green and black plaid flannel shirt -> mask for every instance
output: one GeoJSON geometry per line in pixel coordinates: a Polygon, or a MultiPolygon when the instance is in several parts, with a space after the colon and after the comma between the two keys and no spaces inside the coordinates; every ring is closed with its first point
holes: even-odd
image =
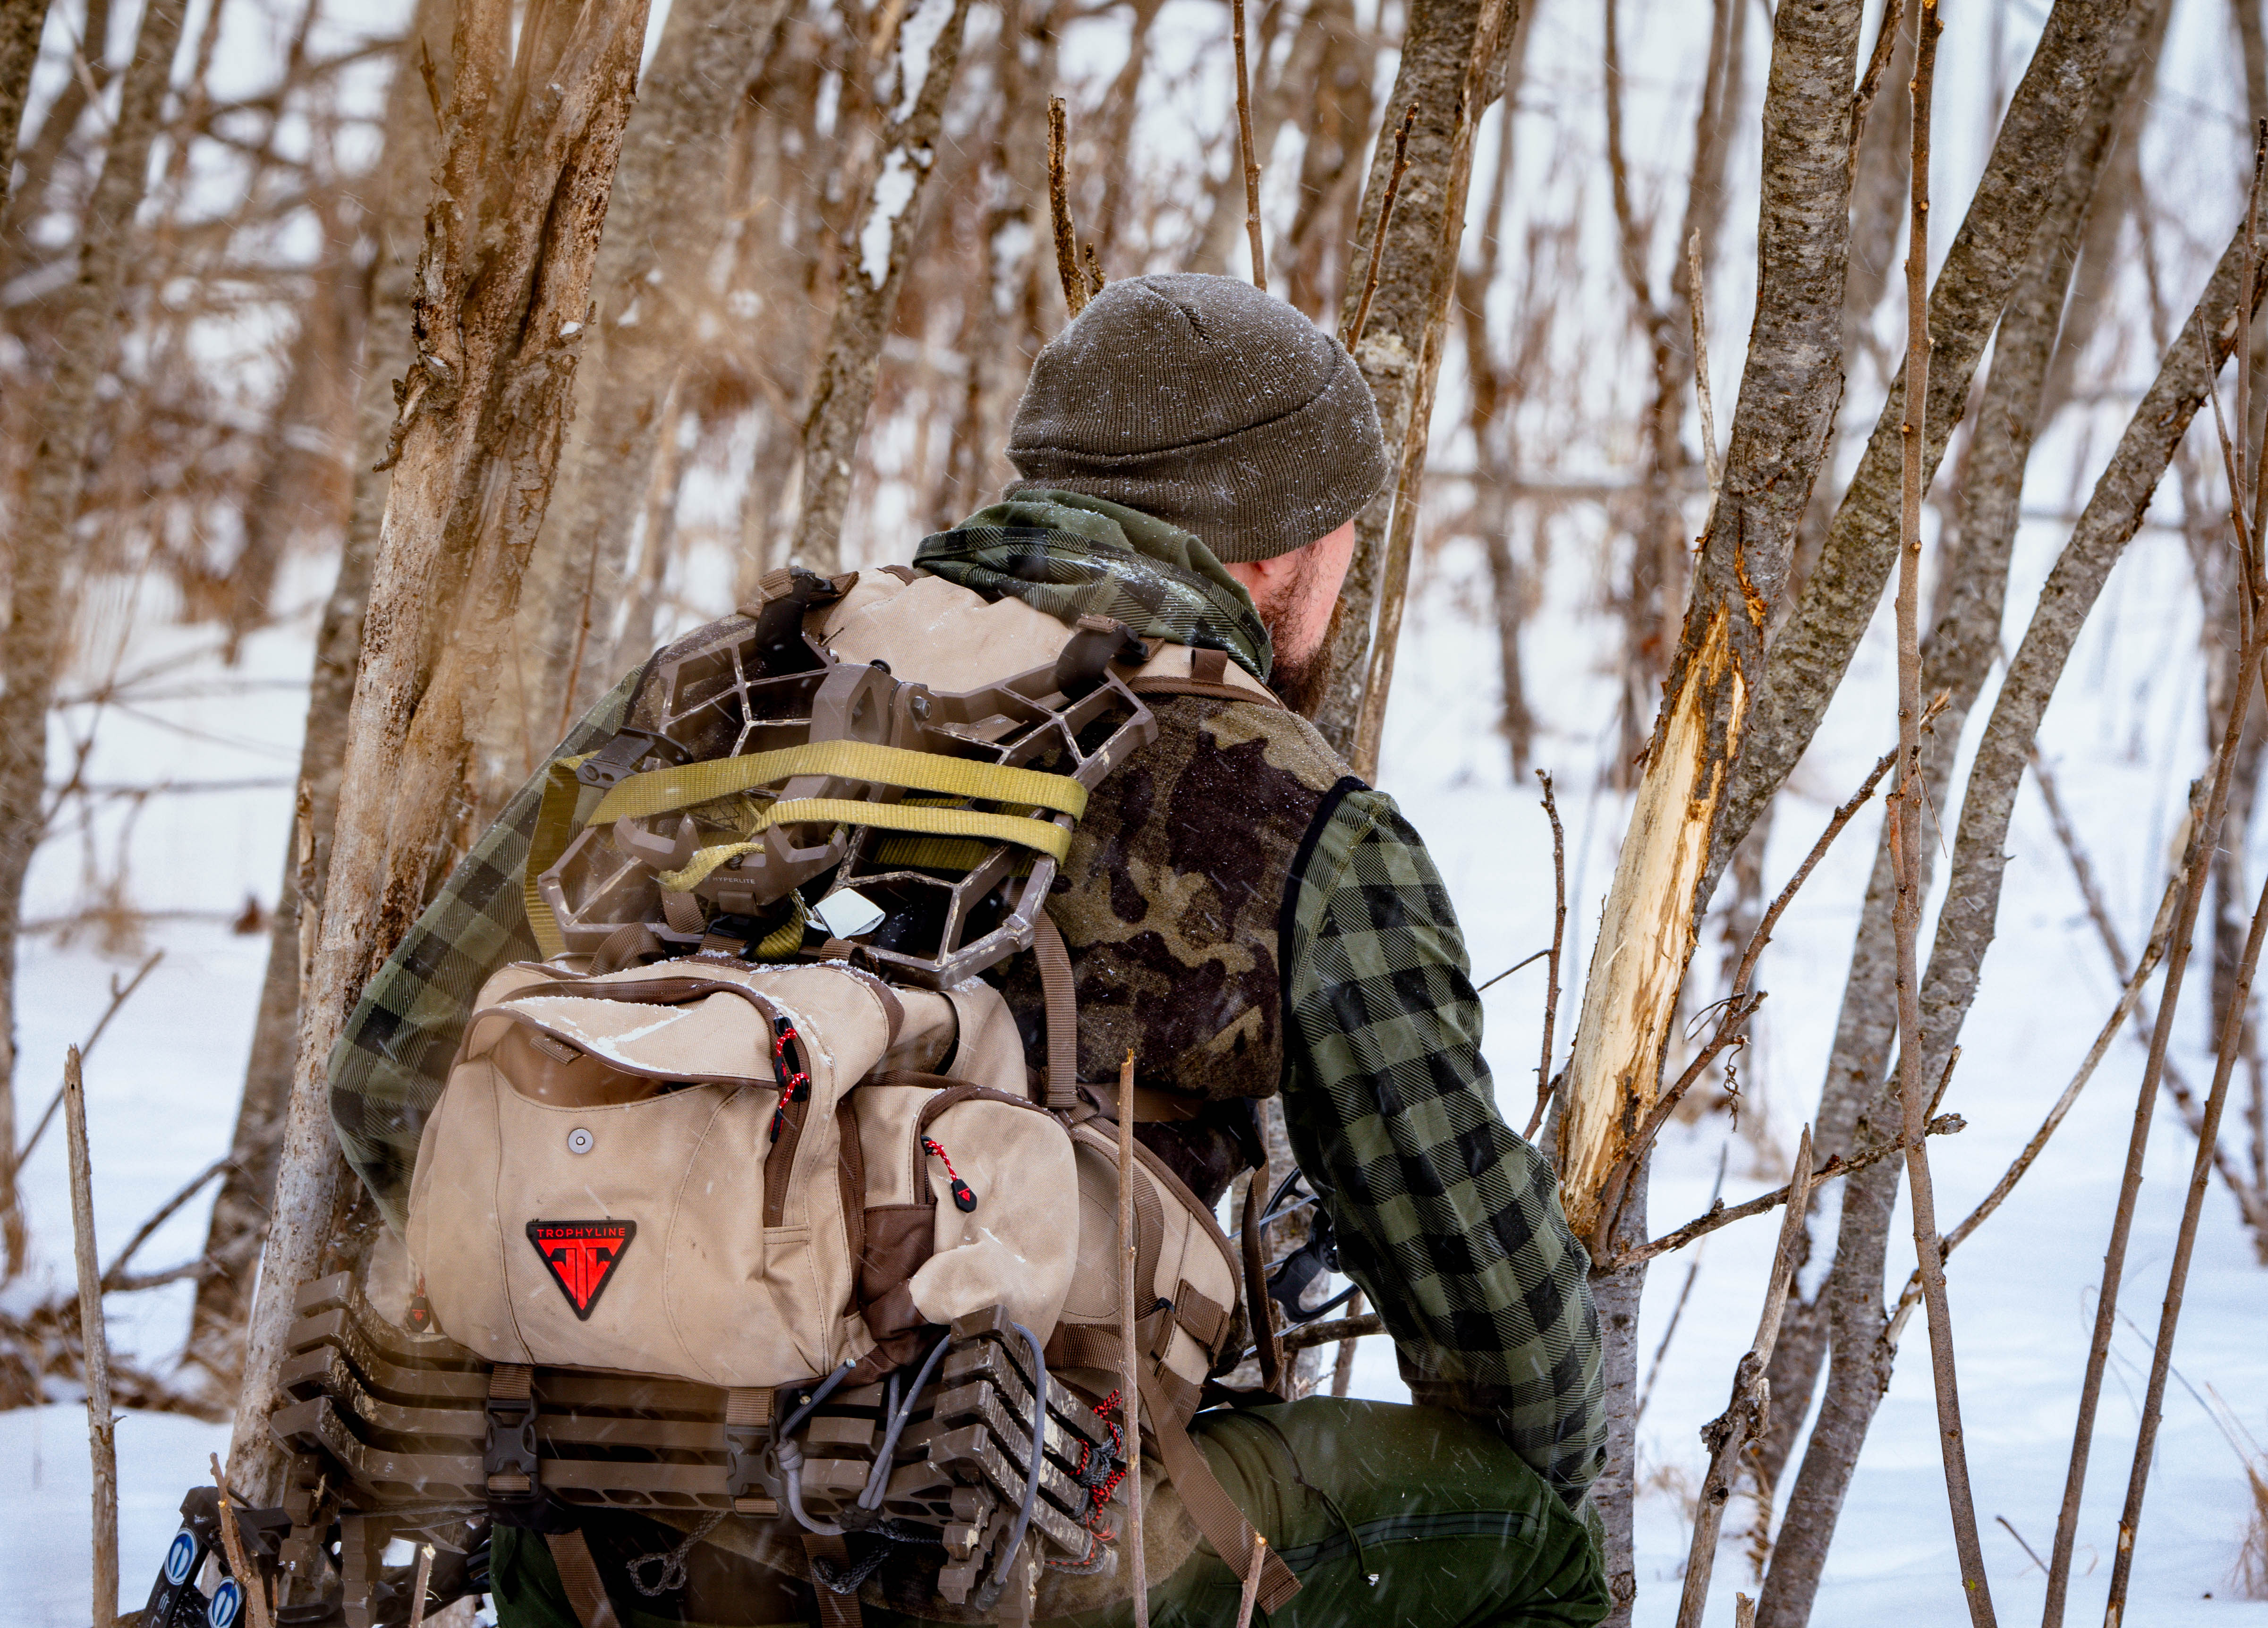
{"type": "MultiPolygon", "coordinates": [[[[1395,1342],[1414,1397],[1484,1418],[1572,1505],[1604,1464],[1601,1341],[1582,1250],[1564,1218],[1550,1163],[1498,1116],[1481,1047],[1482,1013],[1451,902],[1420,839],[1386,795],[1359,785],[1333,800],[1307,850],[1280,964],[1286,969],[1285,1108],[1296,1155],[1331,1213],[1344,1267],[1371,1297],[1395,1342]]],[[[541,774],[517,794],[367,987],[330,1060],[333,1115],[347,1157],[399,1227],[421,1131],[442,1086],[478,988],[498,966],[539,954],[523,913],[522,874],[543,779],[541,774]]],[[[579,722],[558,754],[589,751],[615,732],[631,699],[627,680],[579,722]]]]}

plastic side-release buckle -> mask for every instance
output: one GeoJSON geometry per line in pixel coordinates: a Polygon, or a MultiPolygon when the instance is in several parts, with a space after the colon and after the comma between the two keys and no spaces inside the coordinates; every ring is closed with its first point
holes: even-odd
{"type": "Polygon", "coordinates": [[[535,1430],[536,1406],[532,1395],[532,1366],[500,1363],[492,1370],[485,1411],[487,1426],[482,1461],[486,1488],[492,1504],[521,1505],[534,1502],[540,1495],[540,1464],[535,1430]]]}
{"type": "Polygon", "coordinates": [[[575,779],[581,785],[607,790],[637,772],[638,764],[649,756],[659,756],[666,764],[674,766],[689,756],[686,748],[663,733],[634,727],[623,727],[575,769],[575,779]]]}
{"type": "Polygon", "coordinates": [[[774,1393],[768,1388],[735,1388],[728,1390],[724,1433],[727,1491],[736,1514],[774,1517],[779,1513],[778,1487],[770,1442],[774,1408],[774,1393]]]}

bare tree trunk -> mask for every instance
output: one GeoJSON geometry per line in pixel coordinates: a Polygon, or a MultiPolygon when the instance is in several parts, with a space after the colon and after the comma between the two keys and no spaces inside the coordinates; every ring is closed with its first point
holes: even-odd
{"type": "MultiPolygon", "coordinates": [[[[2058,183],[2068,149],[2091,103],[2091,88],[2108,48],[2134,0],[2058,0],[2028,70],[2013,99],[1991,158],[1932,291],[1929,329],[1934,357],[1925,416],[1926,475],[1932,476],[1968,397],[1974,369],[2029,257],[2037,226],[2058,183]]],[[[1793,616],[1777,636],[1705,872],[1703,898],[1707,897],[1735,843],[1806,748],[1880,599],[1895,560],[1903,389],[1894,387],[1827,535],[1823,551],[1793,616]]]]}
{"type": "Polygon", "coordinates": [[[48,9],[48,0],[0,0],[0,219],[6,215],[21,118],[48,9]]]}
{"type": "MultiPolygon", "coordinates": [[[[1312,318],[1321,318],[1329,301],[1329,291],[1342,284],[1351,260],[1363,160],[1376,114],[1374,88],[1379,46],[1375,37],[1358,28],[1351,0],[1316,0],[1309,14],[1323,34],[1323,53],[1308,85],[1290,87],[1300,98],[1292,115],[1303,135],[1295,214],[1287,232],[1278,242],[1274,257],[1285,270],[1287,301],[1312,318]]],[[[1524,28],[1540,0],[1529,0],[1519,26],[1524,28]]]]}
{"type": "Polygon", "coordinates": [[[421,52],[446,72],[453,0],[422,0],[388,95],[384,137],[368,226],[372,254],[363,295],[364,338],[353,431],[353,475],[337,572],[317,631],[298,773],[308,858],[302,867],[298,829],[286,845],[269,953],[229,1160],[209,1224],[203,1256],[214,1266],[198,1283],[182,1364],[207,1401],[224,1409],[232,1404],[240,1376],[244,1339],[294,1071],[303,954],[311,947],[316,905],[324,896],[357,662],[389,479],[381,468],[394,416],[394,387],[415,362],[411,316],[423,180],[431,173],[438,147],[427,90],[417,67],[421,52]]]}
{"type": "Polygon", "coordinates": [[[679,367],[701,342],[701,311],[725,212],[734,108],[759,73],[788,8],[786,0],[681,0],[673,5],[630,122],[595,276],[597,317],[581,370],[584,382],[553,501],[534,556],[518,662],[526,696],[524,718],[502,708],[490,728],[482,807],[494,808],[540,755],[620,675],[612,670],[613,614],[630,591],[626,571],[664,423],[663,404],[679,367]]]}
{"type": "MultiPolygon", "coordinates": [[[[1862,8],[1858,0],[1805,4],[1780,4],[1764,114],[1757,310],[1718,496],[1695,567],[1690,603],[1596,941],[1561,1101],[1557,1157],[1569,1218],[1579,1236],[1612,1235],[1615,1217],[1602,1216],[1602,1191],[1658,1094],[1662,1052],[1696,941],[1705,862],[1764,658],[1764,641],[1773,602],[1784,585],[1795,527],[1828,451],[1842,383],[1841,337],[1849,225],[1848,132],[1862,8]]],[[[1634,1432],[1639,1265],[1594,1279],[1606,1342],[1609,1441],[1634,1432]]],[[[1627,1531],[1632,1459],[1611,1450],[1602,1505],[1610,1521],[1607,1572],[1617,1621],[1627,1621],[1637,1587],[1627,1531]]],[[[1645,1190],[1641,1168],[1626,1189],[1635,1201],[1645,1190]]]]}
{"type": "MultiPolygon", "coordinates": [[[[1937,1078],[1958,1038],[1996,923],[2009,817],[2032,740],[2076,637],[2208,388],[2210,377],[2196,336],[2201,327],[2213,336],[2216,368],[2233,343],[2242,244],[2241,229],[2133,417],[2048,581],[1995,702],[1964,793],[1950,877],[1922,993],[1925,1079],[1937,1078]]],[[[1895,1355],[1882,1300],[1882,1267],[1899,1166],[1885,1160],[1847,1180],[1836,1259],[1826,1293],[1831,1309],[1833,1353],[1827,1393],[1794,1488],[1758,1613],[1764,1628],[1795,1628],[1808,1620],[1837,1516],[1895,1355]]],[[[1894,1093],[1884,1088],[1864,1104],[1852,1135],[1858,1144],[1896,1140],[1898,1110],[1894,1093]]]]}
{"type": "MultiPolygon", "coordinates": [[[[31,146],[14,149],[25,166],[25,185],[9,193],[4,210],[0,210],[0,277],[18,271],[22,247],[22,230],[43,206],[51,174],[89,103],[91,92],[98,96],[108,85],[112,73],[106,49],[109,28],[109,0],[89,0],[79,32],[89,72],[83,76],[75,74],[64,83],[47,111],[31,146]]],[[[27,76],[36,63],[36,38],[33,62],[25,66],[27,76]]]]}
{"type": "MultiPolygon", "coordinates": [[[[1418,112],[1408,145],[1409,164],[1383,244],[1377,242],[1376,222],[1393,162],[1393,143],[1381,140],[1374,147],[1355,237],[1365,246],[1342,291],[1341,325],[1352,319],[1371,254],[1380,256],[1381,280],[1355,356],[1377,404],[1387,447],[1403,449],[1421,384],[1422,359],[1440,343],[1459,234],[1444,227],[1452,210],[1461,217],[1464,198],[1450,196],[1454,151],[1463,117],[1463,88],[1484,15],[1497,0],[1411,0],[1393,91],[1385,103],[1393,119],[1414,103],[1418,112]]],[[[1357,517],[1357,545],[1326,642],[1328,683],[1314,721],[1336,750],[1351,755],[1360,710],[1373,620],[1383,586],[1385,541],[1395,500],[1391,488],[1381,491],[1357,517]]],[[[1493,99],[1501,82],[1493,72],[1484,80],[1484,99],[1493,99]]]]}
{"type": "Polygon", "coordinates": [[[508,0],[467,0],[455,28],[454,69],[415,304],[418,353],[405,386],[349,731],[320,931],[302,1006],[299,1046],[230,1459],[254,1503],[275,1500],[284,1461],[267,1428],[295,1293],[319,1267],[344,1171],[328,1120],[328,1056],[364,981],[405,932],[422,902],[513,622],[521,573],[547,503],[567,415],[595,256],[644,41],[644,0],[540,11],[526,18],[514,54],[508,0]]]}
{"type": "Polygon", "coordinates": [[[872,400],[882,347],[894,320],[927,179],[936,166],[934,150],[946,97],[954,80],[969,0],[924,0],[926,5],[950,5],[951,11],[922,68],[918,92],[901,29],[895,101],[908,110],[889,119],[852,240],[846,247],[840,291],[803,431],[801,502],[792,551],[796,562],[828,574],[840,565],[840,530],[851,488],[852,461],[872,400]]]}
{"type": "MultiPolygon", "coordinates": [[[[2009,563],[2029,457],[2040,429],[2047,375],[2092,197],[2110,152],[2145,22],[2160,0],[2145,0],[2095,84],[2087,126],[2075,142],[1996,339],[1992,368],[1981,403],[1955,527],[1960,541],[1945,569],[1940,595],[1947,604],[1923,651],[1922,690],[1949,696],[1945,711],[1922,744],[1921,773],[1930,807],[1947,808],[1950,778],[1963,728],[1999,652],[2009,563]]],[[[1868,884],[1814,1130],[1822,1159],[1851,1154],[1859,1114],[1885,1075],[1895,1032],[1892,855],[1886,825],[1868,884]]],[[[1793,1300],[1771,1373],[1772,1427],[1760,1445],[1759,1469],[1765,1485],[1777,1482],[1811,1401],[1830,1332],[1827,1284],[1808,1300],[1793,1300]]],[[[1917,887],[1927,890],[1937,848],[1923,843],[1917,887]]],[[[1801,1245],[1802,1259],[1824,1241],[1816,1219],[1801,1245]]]]}
{"type": "Polygon", "coordinates": [[[186,0],[148,0],[98,181],[84,215],[75,279],[55,297],[55,365],[40,410],[40,437],[11,541],[11,577],[8,620],[0,642],[0,1250],[4,1252],[4,1278],[21,1269],[25,1241],[14,1169],[15,998],[25,876],[45,826],[48,715],[70,622],[65,577],[86,462],[99,412],[98,388],[111,363],[121,328],[121,293],[182,20],[186,0]]]}
{"type": "Polygon", "coordinates": [[[1614,758],[1618,772],[1628,775],[1644,744],[1643,725],[1678,638],[1688,548],[1684,512],[1689,459],[1683,433],[1694,372],[1689,245],[1705,268],[1713,263],[1719,234],[1730,107],[1738,101],[1748,7],[1738,0],[1716,0],[1697,106],[1683,220],[1673,247],[1674,269],[1666,298],[1656,301],[1651,282],[1649,223],[1638,219],[1624,151],[1617,4],[1609,0],[1604,12],[1606,119],[1614,208],[1621,240],[1620,262],[1636,324],[1646,335],[1654,379],[1654,394],[1646,418],[1642,496],[1624,605],[1623,744],[1614,758]]]}
{"type": "Polygon", "coordinates": [[[322,447],[340,417],[342,385],[350,370],[367,314],[365,280],[357,275],[350,255],[351,234],[335,217],[337,210],[327,203],[317,209],[327,232],[327,247],[291,343],[285,379],[259,447],[260,464],[242,511],[243,543],[225,584],[225,620],[228,637],[222,659],[233,666],[247,636],[269,621],[276,583],[291,542],[306,518],[309,502],[332,458],[322,447]]]}

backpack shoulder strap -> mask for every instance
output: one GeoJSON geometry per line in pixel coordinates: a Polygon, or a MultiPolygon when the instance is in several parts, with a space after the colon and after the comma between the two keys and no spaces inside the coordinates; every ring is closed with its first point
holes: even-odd
{"type": "MultiPolygon", "coordinates": [[[[1138,1374],[1145,1417],[1153,1433],[1164,1468],[1197,1530],[1233,1571],[1248,1575],[1256,1538],[1254,1529],[1227,1493],[1158,1387],[1146,1364],[1138,1374]]],[[[1263,1549],[1258,1602],[1263,1610],[1273,1614],[1300,1591],[1300,1582],[1271,1544],[1263,1549]]]]}

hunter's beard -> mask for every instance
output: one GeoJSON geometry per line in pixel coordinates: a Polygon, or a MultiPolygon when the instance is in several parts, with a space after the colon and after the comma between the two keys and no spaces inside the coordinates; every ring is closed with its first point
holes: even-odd
{"type": "Polygon", "coordinates": [[[1316,604],[1314,592],[1322,567],[1312,549],[1304,552],[1295,571],[1256,608],[1270,631],[1275,654],[1268,684],[1289,710],[1310,718],[1322,699],[1328,675],[1327,651],[1331,603],[1316,604]]]}

